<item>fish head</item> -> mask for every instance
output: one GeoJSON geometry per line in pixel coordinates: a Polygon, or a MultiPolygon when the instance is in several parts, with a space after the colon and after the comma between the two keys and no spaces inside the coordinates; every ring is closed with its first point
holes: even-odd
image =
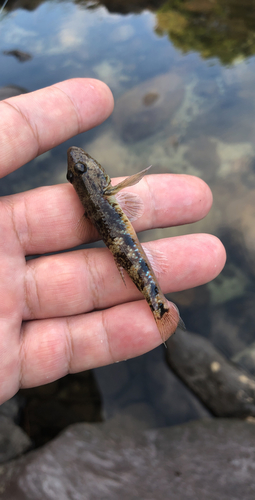
{"type": "Polygon", "coordinates": [[[70,147],[67,152],[68,163],[67,176],[67,180],[73,185],[79,196],[92,196],[98,194],[103,193],[105,188],[110,184],[110,180],[109,176],[105,172],[104,168],[94,159],[81,148],[77,147],[70,147]]]}

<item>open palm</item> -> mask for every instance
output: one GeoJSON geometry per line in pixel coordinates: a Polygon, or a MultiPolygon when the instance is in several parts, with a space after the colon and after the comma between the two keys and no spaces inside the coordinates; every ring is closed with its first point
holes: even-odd
{"type": "MultiPolygon", "coordinates": [[[[32,259],[26,262],[25,256],[60,251],[80,244],[75,227],[84,210],[72,186],[65,184],[35,189],[27,192],[1,198],[0,205],[0,403],[13,396],[20,387],[30,387],[50,382],[64,375],[140,355],[162,343],[152,315],[148,306],[129,278],[125,287],[108,249],[87,249],[32,259]]],[[[113,100],[108,87],[101,82],[87,79],[76,79],[60,83],[33,93],[12,98],[0,103],[0,177],[4,176],[56,145],[101,123],[112,112],[113,100]]],[[[133,224],[137,231],[193,222],[205,216],[210,209],[212,198],[209,188],[202,180],[191,176],[166,174],[148,176],[131,189],[143,198],[145,208],[144,215],[133,224]]],[[[213,279],[221,270],[225,261],[225,251],[219,240],[207,234],[169,238],[148,244],[167,254],[168,267],[160,277],[160,283],[165,293],[193,287],[213,279]]],[[[86,242],[94,241],[98,235],[88,222],[86,242]]]]}

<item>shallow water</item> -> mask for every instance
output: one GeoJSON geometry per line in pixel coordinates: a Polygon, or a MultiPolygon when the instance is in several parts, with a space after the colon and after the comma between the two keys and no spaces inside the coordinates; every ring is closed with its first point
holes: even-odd
{"type": "Polygon", "coordinates": [[[152,173],[169,172],[194,174],[204,179],[211,187],[214,197],[214,207],[204,220],[190,226],[149,231],[141,235],[142,241],[192,232],[208,232],[219,236],[227,248],[228,262],[222,274],[210,284],[172,295],[188,328],[207,337],[228,357],[236,357],[255,340],[255,145],[255,58],[255,8],[253,2],[217,1],[133,2],[45,2],[13,1],[9,0],[0,18],[1,51],[0,56],[0,87],[11,85],[30,91],[73,77],[93,77],[101,79],[109,85],[115,97],[116,105],[112,116],[98,128],[70,140],[1,180],[0,195],[14,193],[42,185],[65,182],[66,168],[66,149],[72,145],[81,146],[103,164],[110,176],[129,175],[153,164],[152,173]]]}

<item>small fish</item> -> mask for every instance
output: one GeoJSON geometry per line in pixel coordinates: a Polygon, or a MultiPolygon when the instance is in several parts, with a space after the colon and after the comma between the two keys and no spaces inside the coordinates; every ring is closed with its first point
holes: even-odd
{"type": "MultiPolygon", "coordinates": [[[[124,188],[138,183],[147,172],[150,167],[126,179],[115,186],[111,186],[111,180],[101,165],[83,150],[77,147],[70,147],[67,152],[68,162],[67,180],[73,185],[85,210],[85,215],[97,229],[104,242],[113,255],[117,266],[124,281],[123,269],[126,271],[138,289],[144,296],[151,309],[163,342],[167,340],[169,336],[173,334],[178,326],[184,326],[179,314],[178,308],[172,303],[167,300],[161,290],[151,265],[138,239],[134,229],[129,219],[120,206],[115,195],[124,188]]],[[[127,193],[124,203],[128,208],[128,196],[131,200],[128,211],[132,212],[132,204],[134,205],[133,216],[141,214],[141,205],[136,201],[132,200],[132,194],[127,193]]]]}

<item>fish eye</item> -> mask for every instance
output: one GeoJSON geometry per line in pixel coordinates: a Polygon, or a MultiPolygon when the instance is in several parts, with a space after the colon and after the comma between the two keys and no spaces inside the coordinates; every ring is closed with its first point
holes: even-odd
{"type": "Polygon", "coordinates": [[[68,171],[66,176],[67,180],[71,183],[73,182],[73,173],[70,171],[68,171]]]}
{"type": "Polygon", "coordinates": [[[76,163],[74,167],[77,173],[84,173],[87,171],[87,167],[86,164],[84,164],[80,162],[76,163]]]}

